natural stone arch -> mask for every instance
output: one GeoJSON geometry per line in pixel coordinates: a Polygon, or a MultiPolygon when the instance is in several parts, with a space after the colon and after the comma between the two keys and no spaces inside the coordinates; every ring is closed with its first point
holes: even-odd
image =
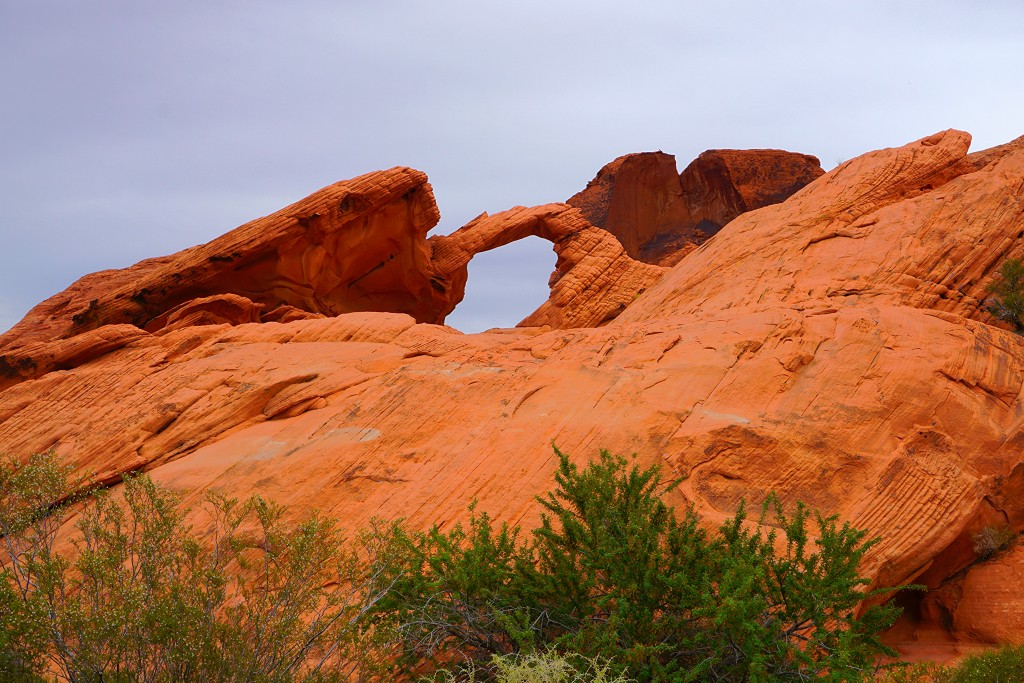
{"type": "Polygon", "coordinates": [[[518,326],[549,326],[557,328],[594,327],[610,321],[648,287],[661,278],[667,269],[638,262],[628,256],[617,239],[606,231],[590,224],[577,209],[561,202],[533,207],[517,207],[492,215],[482,214],[451,235],[430,237],[432,274],[431,281],[437,288],[444,290],[450,303],[449,314],[463,298],[468,277],[468,263],[476,254],[498,248],[529,236],[535,236],[552,242],[557,257],[556,268],[549,282],[551,293],[547,301],[521,322],[518,326]]]}

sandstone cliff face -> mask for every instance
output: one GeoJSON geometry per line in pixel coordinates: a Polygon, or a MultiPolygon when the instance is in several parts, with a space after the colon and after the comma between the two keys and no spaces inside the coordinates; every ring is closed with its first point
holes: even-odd
{"type": "Polygon", "coordinates": [[[316,507],[354,527],[375,516],[404,516],[417,526],[459,520],[473,498],[499,519],[532,526],[538,515],[532,496],[550,487],[553,472],[552,441],[582,462],[606,447],[688,476],[671,502],[692,505],[710,524],[775,490],[788,504],[800,499],[882,536],[863,569],[879,587],[917,580],[937,590],[912,604],[891,640],[906,650],[939,641],[947,654],[960,645],[1020,638],[1024,604],[999,592],[998,583],[1017,570],[1019,550],[981,559],[971,539],[988,526],[1024,528],[1023,339],[990,321],[984,310],[985,287],[1004,258],[1024,255],[1024,140],[968,156],[969,135],[949,130],[900,148],[871,152],[820,177],[782,203],[741,214],[670,270],[638,262],[576,207],[556,204],[480,217],[451,236],[425,239],[425,228],[437,219],[424,176],[408,169],[371,174],[298,202],[341,230],[313,233],[284,210],[261,223],[275,246],[253,262],[240,250],[232,265],[209,256],[231,254],[251,223],[214,250],[209,244],[125,270],[91,275],[41,305],[0,341],[0,451],[21,455],[51,447],[101,482],[115,486],[124,473],[141,469],[195,499],[211,488],[241,497],[257,490],[301,512],[316,507]],[[467,336],[437,323],[461,299],[469,257],[527,235],[549,238],[560,256],[549,301],[517,328],[467,336]],[[410,247],[375,269],[389,248],[371,246],[378,233],[410,247]],[[369,201],[346,215],[338,209],[354,184],[369,201]],[[342,244],[350,230],[361,236],[357,253],[323,246],[342,244]],[[1003,605],[1000,625],[981,623],[992,604],[1003,605]],[[174,290],[175,271],[203,284],[174,290]]]}
{"type": "Polygon", "coordinates": [[[630,257],[653,265],[672,266],[741,213],[783,201],[823,173],[816,157],[778,150],[712,150],[703,153],[678,175],[674,156],[659,152],[624,155],[607,164],[584,190],[571,197],[567,203],[580,209],[588,221],[607,230],[617,237],[630,257]]]}
{"type": "Polygon", "coordinates": [[[614,234],[631,257],[657,265],[659,255],[654,254],[650,244],[671,240],[685,252],[707,239],[708,235],[698,230],[684,199],[674,156],[660,152],[632,154],[618,158],[603,167],[585,189],[568,199],[567,203],[580,209],[588,221],[614,234]]]}
{"type": "Polygon", "coordinates": [[[824,173],[817,157],[780,150],[711,150],[703,153],[686,167],[679,177],[685,202],[690,209],[691,219],[699,229],[709,234],[714,234],[730,221],[745,212],[782,202],[824,173]]]}

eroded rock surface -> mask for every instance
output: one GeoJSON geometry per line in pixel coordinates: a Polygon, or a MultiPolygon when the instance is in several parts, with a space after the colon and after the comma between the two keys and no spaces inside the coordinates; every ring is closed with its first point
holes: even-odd
{"type": "Polygon", "coordinates": [[[960,131],[946,131],[903,147],[878,151],[847,161],[786,202],[743,215],[731,223],[728,238],[708,245],[701,257],[688,264],[686,259],[630,310],[629,320],[645,320],[700,311],[783,306],[796,309],[894,303],[988,320],[982,305],[993,269],[1017,249],[1021,224],[1021,200],[1018,190],[1003,175],[1016,173],[1021,144],[977,172],[966,155],[971,136],[960,131]]]}
{"type": "MultiPolygon", "coordinates": [[[[786,504],[804,501],[882,537],[862,569],[880,587],[918,580],[936,589],[928,602],[917,596],[890,640],[906,652],[937,642],[948,652],[979,642],[1002,642],[1024,636],[1024,606],[997,589],[1019,567],[1019,550],[982,559],[972,538],[993,524],[1024,530],[1024,339],[991,321],[982,302],[1002,260],[1024,255],[1024,140],[968,156],[969,135],[948,130],[904,147],[868,153],[820,177],[780,204],[745,212],[670,270],[635,262],[609,233],[592,225],[577,208],[555,204],[482,216],[451,236],[422,241],[428,301],[408,304],[413,311],[442,311],[461,296],[471,255],[530,234],[550,239],[560,255],[550,299],[519,328],[472,335],[422,321],[427,314],[329,311],[292,294],[284,306],[260,292],[196,292],[137,324],[134,281],[159,281],[169,262],[159,259],[110,276],[118,290],[105,294],[86,277],[62,311],[51,301],[34,311],[43,331],[22,324],[4,338],[6,383],[0,391],[0,450],[19,456],[50,447],[99,481],[114,486],[125,472],[142,469],[194,500],[211,488],[240,497],[256,491],[292,506],[294,516],[315,507],[355,528],[375,516],[404,517],[419,526],[461,519],[474,498],[498,520],[533,526],[539,514],[533,497],[553,483],[552,441],[582,462],[606,447],[688,476],[671,498],[677,506],[692,504],[710,525],[775,490],[786,504]],[[90,325],[72,325],[82,302],[96,314],[90,325]],[[999,625],[980,623],[994,604],[1002,605],[999,625]]],[[[418,231],[435,219],[423,176],[403,169],[405,188],[383,193],[383,204],[418,231]]]]}
{"type": "Polygon", "coordinates": [[[632,258],[655,264],[667,253],[663,243],[669,243],[685,253],[711,236],[698,228],[685,201],[674,156],[659,151],[624,155],[604,166],[586,188],[569,199],[567,203],[580,209],[588,221],[614,234],[632,258]]]}
{"type": "Polygon", "coordinates": [[[703,153],[686,167],[680,175],[683,197],[696,227],[706,233],[714,234],[733,219],[743,213],[782,202],[823,174],[819,160],[814,156],[781,150],[758,149],[754,150],[710,150],[703,153]]]}

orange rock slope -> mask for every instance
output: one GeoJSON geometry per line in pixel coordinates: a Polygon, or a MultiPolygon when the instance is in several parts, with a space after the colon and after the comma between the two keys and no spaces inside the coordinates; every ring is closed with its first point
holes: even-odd
{"type": "Polygon", "coordinates": [[[404,516],[417,525],[460,519],[473,498],[500,519],[532,526],[538,515],[532,496],[550,487],[554,464],[550,442],[583,461],[605,447],[688,476],[673,502],[692,505],[711,523],[731,514],[742,499],[756,503],[773,490],[786,502],[805,501],[883,537],[862,569],[880,587],[916,580],[934,591],[898,597],[909,608],[890,640],[910,655],[1024,638],[1024,599],[1004,587],[1023,561],[1019,549],[980,558],[974,537],[985,528],[1024,529],[1023,405],[1024,339],[992,322],[985,310],[986,287],[1004,258],[1024,256],[1024,140],[970,155],[968,134],[949,130],[896,149],[879,150],[849,161],[777,204],[742,213],[671,269],[638,262],[610,232],[587,222],[585,211],[562,203],[483,216],[450,236],[425,238],[438,216],[425,175],[397,168],[331,186],[292,206],[184,253],[86,277],[40,305],[0,340],[0,449],[19,456],[51,447],[101,482],[115,485],[124,473],[143,469],[193,500],[211,488],[242,497],[256,490],[301,511],[316,507],[356,527],[374,516],[404,516]],[[440,324],[464,293],[466,264],[474,254],[529,235],[550,239],[559,256],[550,299],[518,328],[467,335],[440,324]],[[996,607],[999,623],[984,619],[996,607]]]}

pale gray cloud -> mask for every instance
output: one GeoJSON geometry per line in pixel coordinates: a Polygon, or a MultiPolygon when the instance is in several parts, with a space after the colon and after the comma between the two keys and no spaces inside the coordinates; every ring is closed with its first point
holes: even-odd
{"type": "MultiPolygon", "coordinates": [[[[826,167],[873,148],[897,145],[952,126],[973,132],[977,150],[1024,134],[1023,44],[1019,37],[1024,5],[1014,0],[979,3],[933,2],[653,2],[561,1],[477,2],[239,1],[162,3],[136,0],[0,0],[0,197],[4,204],[0,224],[0,330],[84,273],[186,248],[295,200],[330,182],[393,165],[412,165],[429,173],[442,213],[441,233],[456,228],[480,212],[565,199],[586,184],[601,165],[625,152],[659,149],[676,154],[681,166],[708,147],[780,147],[818,155],[826,167]]],[[[473,261],[468,299],[448,321],[464,330],[515,322],[542,299],[554,258],[547,244],[534,240],[473,261]]]]}

